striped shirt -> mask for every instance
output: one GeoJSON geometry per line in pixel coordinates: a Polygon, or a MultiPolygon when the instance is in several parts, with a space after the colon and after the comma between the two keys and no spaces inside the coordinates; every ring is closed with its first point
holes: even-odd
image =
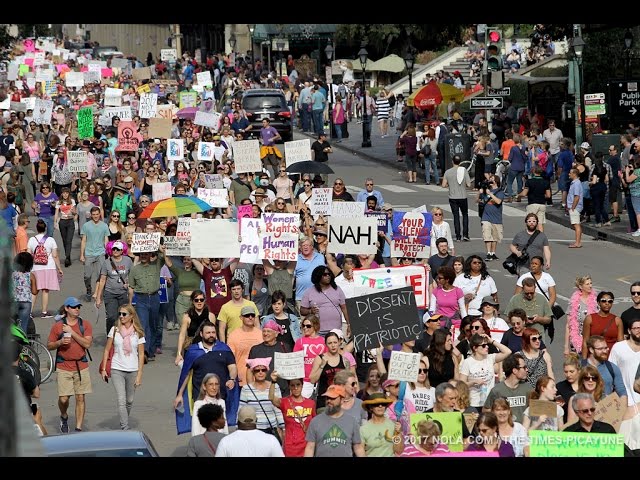
{"type": "MultiPolygon", "coordinates": [[[[284,428],[284,419],[281,410],[275,407],[269,399],[269,389],[261,390],[257,389],[253,384],[242,386],[240,394],[239,406],[250,406],[254,408],[256,412],[257,422],[257,429],[262,430],[278,427],[284,428]]],[[[281,390],[276,382],[275,389],[275,397],[281,397],[281,390]]]]}
{"type": "Polygon", "coordinates": [[[387,98],[378,97],[375,102],[376,103],[377,115],[378,120],[387,120],[389,117],[390,106],[387,98]]]}

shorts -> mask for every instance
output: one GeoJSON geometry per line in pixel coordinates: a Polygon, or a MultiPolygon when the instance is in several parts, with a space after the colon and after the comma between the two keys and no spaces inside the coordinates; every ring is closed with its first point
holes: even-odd
{"type": "Polygon", "coordinates": [[[640,213],[640,197],[638,196],[633,196],[632,194],[631,199],[631,203],[636,214],[639,213],[640,213]]]}
{"type": "Polygon", "coordinates": [[[488,221],[481,221],[483,241],[488,242],[500,242],[503,238],[503,224],[494,224],[488,221]]]}
{"type": "Polygon", "coordinates": [[[559,177],[558,182],[558,188],[560,191],[564,191],[568,192],[569,191],[570,183],[568,174],[565,175],[564,173],[559,177]]]}
{"type": "Polygon", "coordinates": [[[79,371],[75,371],[57,370],[57,374],[58,396],[70,396],[82,394],[92,393],[92,387],[89,368],[79,371]]]}
{"type": "Polygon", "coordinates": [[[571,225],[580,224],[580,213],[577,209],[575,210],[569,210],[569,216],[571,224],[571,225]]]}
{"type": "Polygon", "coordinates": [[[526,208],[526,214],[532,213],[536,214],[538,218],[538,224],[546,224],[546,205],[540,204],[529,204],[526,208]]]}
{"type": "Polygon", "coordinates": [[[618,202],[618,203],[622,203],[622,193],[617,185],[615,186],[609,185],[608,196],[610,204],[611,203],[618,202]]]}
{"type": "Polygon", "coordinates": [[[417,155],[415,156],[405,155],[405,162],[408,171],[417,171],[417,165],[416,163],[417,159],[417,155]]]}

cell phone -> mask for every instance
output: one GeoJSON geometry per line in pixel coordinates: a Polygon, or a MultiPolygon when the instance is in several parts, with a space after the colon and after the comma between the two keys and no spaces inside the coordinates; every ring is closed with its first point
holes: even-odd
{"type": "Polygon", "coordinates": [[[35,403],[33,403],[29,406],[31,407],[32,415],[36,415],[36,414],[38,410],[38,405],[35,403]]]}
{"type": "Polygon", "coordinates": [[[109,383],[109,378],[110,377],[106,376],[104,377],[103,378],[106,383],[109,383]]]}

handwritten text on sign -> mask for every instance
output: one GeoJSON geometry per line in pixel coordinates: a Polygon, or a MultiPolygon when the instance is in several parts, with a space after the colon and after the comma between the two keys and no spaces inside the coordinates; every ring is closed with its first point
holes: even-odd
{"type": "Polygon", "coordinates": [[[430,234],[432,223],[432,215],[429,213],[413,212],[394,212],[392,223],[393,233],[393,240],[391,256],[415,258],[428,258],[430,251],[430,234]]]}
{"type": "Polygon", "coordinates": [[[355,351],[360,351],[378,347],[381,343],[383,346],[397,344],[416,339],[422,331],[420,324],[413,290],[409,287],[379,292],[369,295],[347,299],[346,304],[349,315],[350,323],[353,334],[355,351]]]}
{"type": "Polygon", "coordinates": [[[135,253],[149,252],[153,252],[157,251],[160,244],[160,240],[161,232],[154,232],[152,233],[134,233],[132,243],[132,252],[135,253]]]}
{"type": "Polygon", "coordinates": [[[165,254],[168,256],[186,256],[190,255],[190,240],[186,240],[183,238],[176,236],[163,236],[163,242],[165,249],[165,254]]]}
{"type": "Polygon", "coordinates": [[[260,157],[260,148],[258,140],[245,140],[234,144],[233,151],[235,167],[235,172],[237,173],[258,172],[262,170],[262,163],[260,157]]]}
{"type": "Polygon", "coordinates": [[[286,165],[287,167],[295,163],[302,161],[307,161],[311,160],[311,145],[309,139],[302,139],[304,140],[289,141],[284,144],[285,149],[285,153],[286,165]]]}
{"type": "Polygon", "coordinates": [[[68,168],[69,172],[75,173],[88,171],[88,152],[82,151],[67,151],[68,168]]]}
{"type": "Polygon", "coordinates": [[[258,232],[258,227],[264,230],[264,226],[260,220],[248,217],[239,217],[239,221],[241,237],[240,254],[240,262],[252,264],[262,264],[262,261],[260,257],[260,238],[258,232]]]}
{"type": "Polygon", "coordinates": [[[300,351],[287,353],[274,352],[274,370],[278,372],[279,377],[287,380],[304,378],[305,374],[304,369],[304,351],[300,351]]]}
{"type": "Polygon", "coordinates": [[[362,217],[366,209],[366,202],[351,202],[339,201],[337,202],[333,201],[332,206],[331,217],[352,218],[358,218],[362,217]]]}
{"type": "Polygon", "coordinates": [[[353,273],[354,277],[354,287],[356,296],[364,295],[386,290],[408,286],[413,288],[418,308],[427,308],[429,298],[428,294],[429,274],[425,265],[415,265],[392,267],[386,267],[371,269],[354,269],[353,273]]]}
{"type": "Polygon", "coordinates": [[[388,374],[389,379],[412,382],[417,382],[418,378],[418,372],[421,355],[420,353],[409,353],[397,351],[392,351],[389,363],[388,374]]]}
{"type": "Polygon", "coordinates": [[[260,247],[261,251],[261,258],[272,260],[296,261],[298,256],[299,220],[299,215],[295,214],[287,214],[263,213],[264,229],[261,233],[260,247]]]}
{"type": "Polygon", "coordinates": [[[344,218],[331,216],[329,223],[328,239],[329,243],[329,251],[333,253],[354,254],[375,254],[377,251],[376,243],[377,239],[377,223],[375,218],[364,217],[356,218],[344,218]]]}
{"type": "Polygon", "coordinates": [[[332,211],[332,188],[313,188],[311,199],[306,203],[310,205],[311,215],[315,216],[318,215],[331,215],[332,211]]]}

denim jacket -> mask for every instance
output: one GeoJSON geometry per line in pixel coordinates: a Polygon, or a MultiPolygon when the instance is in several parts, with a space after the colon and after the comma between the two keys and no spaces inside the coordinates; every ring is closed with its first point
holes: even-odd
{"type": "MultiPolygon", "coordinates": [[[[290,330],[294,343],[302,336],[299,318],[295,315],[288,313],[290,324],[290,330]]],[[[277,322],[275,318],[275,314],[272,314],[267,315],[263,316],[261,320],[261,327],[270,320],[273,320],[277,322]]]]}

